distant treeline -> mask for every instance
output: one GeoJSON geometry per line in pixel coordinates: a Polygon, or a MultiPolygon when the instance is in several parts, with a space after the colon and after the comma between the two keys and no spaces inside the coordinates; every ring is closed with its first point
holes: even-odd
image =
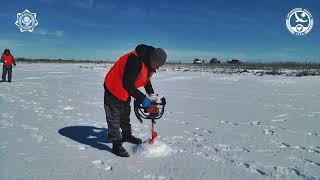
{"type": "Polygon", "coordinates": [[[113,63],[112,61],[100,60],[76,60],[70,59],[72,60],[58,59],[37,59],[21,58],[16,58],[14,59],[18,62],[29,63],[93,63],[98,64],[109,63],[113,63]]]}
{"type": "MultiPolygon", "coordinates": [[[[166,63],[166,66],[194,66],[206,68],[215,68],[244,69],[259,69],[268,70],[289,69],[320,69],[320,63],[309,63],[289,62],[280,62],[260,63],[244,62],[237,64],[230,64],[226,63],[212,64],[208,63],[202,64],[194,64],[190,63],[174,62],[170,61],[166,63]]],[[[79,60],[49,59],[38,59],[20,58],[16,58],[17,63],[18,62],[29,63],[92,63],[97,64],[114,63],[113,61],[99,60],[79,60]]]]}
{"type": "Polygon", "coordinates": [[[288,69],[298,69],[296,70],[303,69],[320,69],[320,63],[309,63],[289,62],[278,62],[258,63],[248,62],[236,64],[223,63],[215,64],[206,63],[204,64],[181,63],[178,63],[170,62],[166,64],[169,66],[186,66],[193,67],[212,68],[219,68],[238,69],[254,69],[269,70],[288,69]]]}
{"type": "Polygon", "coordinates": [[[274,62],[272,63],[246,63],[234,65],[228,65],[230,66],[234,66],[249,69],[257,69],[258,66],[259,68],[260,69],[270,70],[287,69],[320,69],[320,63],[307,63],[289,62],[274,62]]]}

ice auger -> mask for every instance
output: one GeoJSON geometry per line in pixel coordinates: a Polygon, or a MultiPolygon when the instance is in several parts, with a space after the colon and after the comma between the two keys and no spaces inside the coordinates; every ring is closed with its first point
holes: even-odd
{"type": "Polygon", "coordinates": [[[137,101],[136,99],[134,102],[134,111],[137,118],[142,124],[143,120],[143,119],[147,119],[151,120],[151,138],[149,142],[149,143],[153,144],[156,137],[157,137],[157,133],[155,130],[155,128],[156,120],[160,119],[163,116],[165,108],[166,102],[166,100],[163,96],[160,100],[158,97],[158,95],[153,95],[153,97],[149,99],[151,99],[152,105],[149,109],[145,109],[141,107],[141,106],[137,101]]]}

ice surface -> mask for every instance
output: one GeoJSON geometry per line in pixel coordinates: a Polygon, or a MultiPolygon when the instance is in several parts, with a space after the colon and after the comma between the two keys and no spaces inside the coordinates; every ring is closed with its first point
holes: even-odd
{"type": "Polygon", "coordinates": [[[159,158],[168,156],[173,153],[174,153],[173,149],[168,146],[168,145],[164,143],[159,140],[154,140],[156,141],[152,144],[151,144],[147,141],[140,145],[134,145],[132,149],[135,154],[140,154],[148,158],[159,158]]]}
{"type": "MultiPolygon", "coordinates": [[[[122,144],[131,153],[130,158],[120,158],[111,153],[112,144],[108,138],[108,131],[103,106],[103,79],[111,65],[77,64],[19,64],[14,70],[12,83],[0,82],[0,180],[25,179],[59,179],[64,180],[75,179],[79,180],[96,179],[122,179],[139,180],[143,179],[198,180],[216,179],[223,180],[236,179],[234,180],[285,179],[291,180],[302,179],[311,180],[320,178],[320,83],[319,76],[307,76],[302,77],[265,75],[257,76],[252,73],[228,74],[224,69],[219,69],[223,74],[209,72],[167,68],[156,73],[152,80],[155,92],[168,99],[165,113],[155,126],[158,136],[154,145],[144,144],[138,147],[128,143],[122,144]]],[[[131,119],[133,133],[144,141],[150,139],[150,120],[140,124],[132,112],[131,119]]]]}

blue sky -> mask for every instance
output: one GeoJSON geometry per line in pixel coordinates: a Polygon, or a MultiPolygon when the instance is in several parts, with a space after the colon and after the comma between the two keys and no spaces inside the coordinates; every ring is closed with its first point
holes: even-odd
{"type": "Polygon", "coordinates": [[[312,0],[230,1],[204,1],[200,0],[196,1],[180,0],[173,1],[165,0],[160,1],[132,0],[111,1],[107,0],[71,0],[67,1],[59,0],[2,0],[0,10],[0,49],[10,48],[15,57],[47,58],[110,60],[116,60],[121,54],[131,50],[138,44],[143,43],[164,48],[168,54],[168,60],[189,62],[198,56],[207,60],[214,57],[224,60],[235,58],[245,61],[265,62],[270,61],[281,61],[320,62],[320,0],[312,0]],[[299,7],[305,8],[310,11],[314,19],[313,29],[305,36],[300,37],[291,34],[287,29],[285,23],[285,18],[289,11],[299,7]],[[32,33],[28,32],[21,33],[19,29],[15,24],[17,13],[26,9],[36,13],[39,24],[32,33]]]}

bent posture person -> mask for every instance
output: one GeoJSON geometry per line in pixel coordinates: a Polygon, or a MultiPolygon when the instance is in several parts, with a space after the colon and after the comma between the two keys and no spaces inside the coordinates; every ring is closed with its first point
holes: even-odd
{"type": "Polygon", "coordinates": [[[6,79],[7,73],[8,75],[8,82],[11,82],[12,76],[12,65],[16,66],[16,64],[14,60],[14,58],[11,54],[9,49],[5,49],[4,52],[1,57],[1,61],[3,64],[3,68],[2,79],[3,83],[6,79]]]}
{"type": "Polygon", "coordinates": [[[141,44],[136,47],[134,51],[128,53],[122,56],[118,60],[109,71],[105,77],[104,87],[105,91],[104,98],[104,105],[108,129],[109,139],[113,142],[112,152],[118,156],[125,157],[130,157],[129,153],[122,147],[122,142],[129,142],[135,144],[141,144],[142,140],[132,135],[130,120],[131,107],[130,106],[131,96],[137,100],[144,108],[151,108],[151,101],[140,91],[136,88],[144,87],[147,94],[153,94],[154,92],[150,79],[157,69],[165,64],[167,55],[163,49],[141,44]],[[120,127],[122,131],[120,133],[120,127]]]}

